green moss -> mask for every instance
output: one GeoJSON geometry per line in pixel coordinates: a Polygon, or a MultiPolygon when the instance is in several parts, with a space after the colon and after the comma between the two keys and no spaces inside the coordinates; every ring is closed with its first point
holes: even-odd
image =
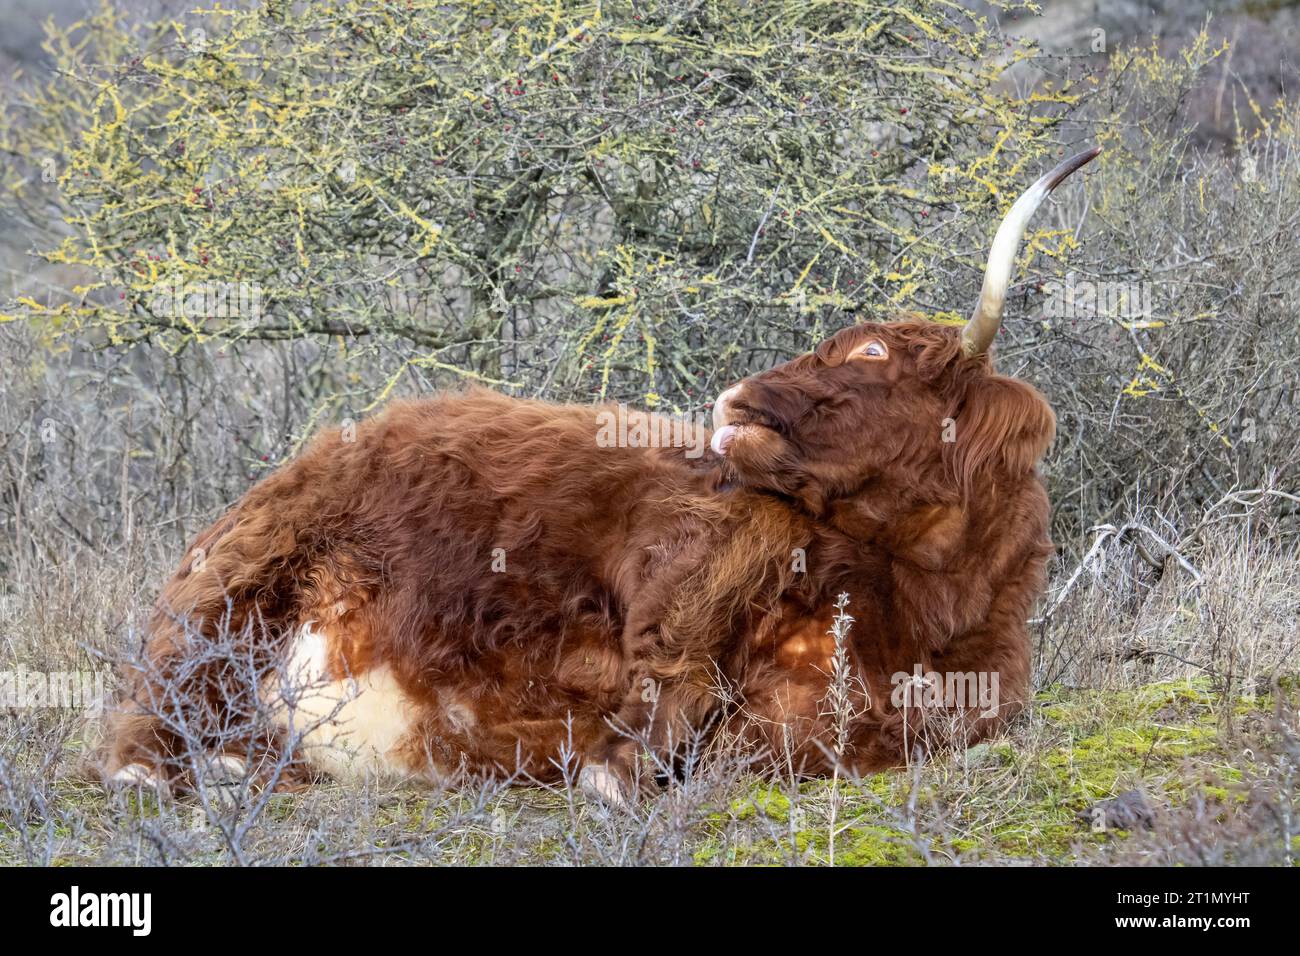
{"type": "MultiPolygon", "coordinates": [[[[1098,847],[1129,837],[1125,831],[1093,832],[1085,812],[1097,802],[1140,787],[1155,805],[1177,806],[1197,797],[1220,804],[1234,799],[1230,784],[1240,773],[1226,765],[1219,725],[1220,701],[1205,680],[1191,680],[1120,690],[1049,689],[1040,695],[1028,734],[987,742],[973,753],[938,756],[923,771],[915,805],[943,807],[945,843],[928,847],[939,858],[972,853],[984,858],[1018,857],[1054,863],[1072,856],[1079,848],[1098,847]]],[[[846,865],[908,865],[922,862],[925,856],[910,837],[891,825],[890,812],[904,806],[913,783],[911,775],[895,771],[875,774],[856,782],[810,781],[793,793],[766,783],[755,783],[710,820],[715,827],[696,855],[699,862],[738,864],[829,861],[830,796],[835,793],[835,863],[846,865]],[[751,842],[739,841],[724,827],[727,822],[758,832],[751,842]]]]}
{"type": "Polygon", "coordinates": [[[730,808],[732,817],[736,820],[747,820],[761,814],[771,819],[788,823],[791,807],[790,797],[775,787],[760,785],[746,794],[731,801],[730,808]]]}
{"type": "MultiPolygon", "coordinates": [[[[852,826],[837,834],[833,858],[836,865],[851,866],[884,866],[915,865],[924,862],[922,854],[899,831],[877,825],[852,826]]],[[[810,862],[829,863],[832,857],[828,830],[823,829],[800,832],[796,837],[796,845],[800,853],[806,857],[811,857],[810,862]]]]}
{"type": "MultiPolygon", "coordinates": [[[[710,865],[775,865],[795,861],[823,866],[831,861],[843,866],[881,866],[916,865],[924,862],[924,855],[914,844],[909,835],[883,821],[886,811],[903,803],[909,783],[907,776],[894,771],[870,775],[859,782],[816,780],[800,783],[793,801],[791,793],[766,783],[756,783],[742,796],[731,800],[726,811],[710,817],[715,832],[694,853],[696,863],[710,865]],[[740,833],[725,828],[728,822],[741,825],[740,833]],[[835,833],[833,854],[830,833],[833,825],[835,833]]],[[[942,848],[936,845],[930,850],[948,856],[973,849],[974,840],[961,840],[942,848]]]]}
{"type": "Polygon", "coordinates": [[[1039,695],[1038,717],[1050,739],[1049,747],[1033,756],[1008,753],[1009,745],[998,746],[1004,762],[1017,761],[1026,781],[1022,801],[1012,801],[992,830],[993,841],[1006,852],[1051,860],[1070,854],[1077,844],[1100,844],[1128,836],[1124,831],[1095,832],[1078,815],[1100,800],[1113,797],[1129,789],[1140,788],[1155,801],[1177,806],[1198,794],[1217,802],[1229,799],[1226,788],[1205,785],[1205,777],[1229,781],[1240,774],[1224,764],[1216,711],[1219,701],[1204,679],[1156,684],[1116,692],[1052,688],[1039,695]]]}
{"type": "Polygon", "coordinates": [[[1061,790],[1073,798],[1099,798],[1114,795],[1154,769],[1161,769],[1190,757],[1210,753],[1216,750],[1217,732],[1211,727],[1189,726],[1175,727],[1119,726],[1078,739],[1047,754],[1041,762],[1050,771],[1049,782],[1061,785],[1061,790]]]}

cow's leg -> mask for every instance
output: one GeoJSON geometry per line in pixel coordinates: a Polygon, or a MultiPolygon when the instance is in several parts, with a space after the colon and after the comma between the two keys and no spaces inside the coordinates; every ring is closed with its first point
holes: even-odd
{"type": "Polygon", "coordinates": [[[170,775],[167,770],[169,754],[176,749],[176,743],[156,719],[129,699],[120,704],[107,720],[107,744],[101,768],[104,783],[111,788],[141,788],[162,792],[167,789],[170,775]]]}
{"type": "MultiPolygon", "coordinates": [[[[688,741],[693,733],[702,730],[723,699],[718,692],[719,677],[734,681],[749,655],[741,638],[755,623],[754,593],[782,593],[793,577],[783,559],[771,557],[790,553],[785,546],[768,543],[768,549],[756,549],[749,541],[699,536],[667,566],[637,580],[633,593],[621,594],[628,606],[623,629],[623,658],[627,665],[628,683],[622,703],[610,717],[611,729],[585,763],[602,768],[588,775],[601,791],[609,789],[607,776],[628,787],[633,781],[640,734],[653,752],[660,753],[688,741]],[[729,570],[719,579],[714,569],[720,563],[729,570]]],[[[792,546],[802,539],[801,524],[779,520],[766,529],[774,541],[783,536],[792,546]]]]}
{"type": "Polygon", "coordinates": [[[738,610],[746,605],[728,590],[709,581],[707,543],[699,543],[699,551],[683,555],[681,562],[640,585],[641,590],[629,603],[622,636],[623,655],[627,665],[628,684],[621,705],[608,719],[611,726],[605,738],[588,755],[584,765],[596,768],[586,774],[587,791],[602,797],[617,784],[628,792],[635,779],[636,759],[642,741],[657,755],[688,740],[690,734],[701,729],[721,701],[715,690],[719,664],[733,652],[738,610]],[[701,592],[713,595],[709,600],[698,602],[683,601],[682,595],[701,592]]]}
{"type": "Polygon", "coordinates": [[[111,787],[142,787],[162,792],[168,789],[170,780],[176,776],[177,761],[184,748],[183,742],[162,716],[161,703],[167,697],[165,686],[137,673],[132,692],[117,703],[106,717],[105,743],[100,768],[105,784],[111,787]]]}
{"type": "Polygon", "coordinates": [[[204,740],[179,730],[192,716],[184,701],[170,700],[165,688],[140,686],[135,693],[121,702],[108,717],[106,744],[101,770],[104,781],[111,788],[144,788],[163,793],[177,787],[183,790],[193,789],[196,775],[201,774],[211,782],[221,784],[241,781],[247,774],[246,748],[237,741],[204,740]]]}
{"type": "Polygon", "coordinates": [[[685,664],[679,658],[653,653],[632,665],[629,688],[619,709],[608,718],[610,727],[603,741],[589,753],[580,780],[584,792],[610,803],[620,804],[635,791],[637,783],[637,758],[643,746],[658,755],[666,754],[704,726],[720,702],[712,684],[713,672],[711,661],[697,661],[685,664]]]}
{"type": "Polygon", "coordinates": [[[108,714],[100,771],[109,786],[193,789],[200,779],[214,784],[238,782],[250,776],[264,784],[279,785],[279,778],[291,775],[297,769],[274,759],[279,750],[276,732],[267,725],[258,680],[264,669],[263,657],[240,636],[208,634],[202,623],[184,624],[161,620],[144,652],[128,664],[123,675],[129,690],[108,714]]]}
{"type": "Polygon", "coordinates": [[[184,698],[173,702],[170,712],[156,689],[150,693],[138,692],[120,703],[108,717],[106,742],[100,770],[105,784],[112,789],[146,788],[163,794],[174,789],[186,792],[196,789],[199,776],[211,786],[237,786],[247,781],[279,791],[298,789],[310,779],[310,771],[300,760],[284,758],[280,740],[270,731],[254,733],[244,728],[205,733],[183,731],[187,724],[196,726],[207,703],[192,702],[193,710],[188,709],[184,698]]]}

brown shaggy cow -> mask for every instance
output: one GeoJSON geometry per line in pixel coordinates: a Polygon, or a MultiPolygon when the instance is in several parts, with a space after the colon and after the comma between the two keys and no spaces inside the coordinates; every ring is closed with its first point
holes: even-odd
{"type": "Polygon", "coordinates": [[[682,447],[597,447],[603,409],[514,399],[480,389],[395,404],[350,434],[333,429],[252,489],[197,540],[158,600],[144,654],[127,675],[128,692],[111,717],[104,773],[117,783],[191,784],[202,752],[236,773],[259,774],[288,748],[300,759],[274,782],[295,782],[316,771],[436,779],[461,771],[554,780],[572,753],[589,791],[618,802],[636,775],[638,748],[667,752],[694,727],[730,732],[805,774],[896,766],[917,743],[977,741],[1019,711],[1028,692],[1029,648],[1025,622],[1049,556],[1048,501],[1035,468],[1055,430],[1052,411],[1034,388],[993,372],[987,355],[1024,225],[1043,198],[1096,150],[1062,163],[1019,199],[996,235],[979,304],[964,330],[920,322],[861,325],[843,330],[810,353],[741,382],[718,397],[710,453],[697,461],[682,447]],[[838,739],[828,701],[836,644],[829,627],[842,592],[855,619],[845,648],[838,739]]]}

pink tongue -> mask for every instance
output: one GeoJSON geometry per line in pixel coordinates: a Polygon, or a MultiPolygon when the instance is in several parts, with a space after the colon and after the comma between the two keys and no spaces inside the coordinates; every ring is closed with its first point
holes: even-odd
{"type": "Polygon", "coordinates": [[[725,425],[713,432],[711,440],[711,447],[714,452],[720,455],[725,455],[727,447],[737,432],[737,426],[731,425],[725,425]]]}

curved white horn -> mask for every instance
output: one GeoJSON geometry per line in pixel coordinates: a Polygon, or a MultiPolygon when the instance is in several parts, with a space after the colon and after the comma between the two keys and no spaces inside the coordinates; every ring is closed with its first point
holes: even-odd
{"type": "Polygon", "coordinates": [[[1020,243],[1029,220],[1042,202],[1061,181],[1100,154],[1102,148],[1096,147],[1071,157],[1043,176],[1017,199],[996,232],[989,255],[979,300],[962,334],[962,347],[965,355],[974,356],[985,352],[993,341],[1001,322],[1006,292],[1020,243]]]}

